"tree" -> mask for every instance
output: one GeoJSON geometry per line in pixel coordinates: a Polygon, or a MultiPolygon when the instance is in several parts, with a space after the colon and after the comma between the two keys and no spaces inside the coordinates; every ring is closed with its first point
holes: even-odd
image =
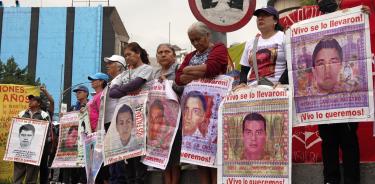
{"type": "MultiPolygon", "coordinates": [[[[41,85],[40,80],[38,77],[35,81],[33,76],[28,72],[28,67],[26,66],[25,68],[21,69],[15,61],[13,57],[12,57],[8,59],[6,63],[3,63],[0,59],[0,84],[11,84],[30,85],[39,86],[41,85]]],[[[41,106],[43,110],[47,109],[49,105],[49,102],[47,96],[43,93],[41,93],[40,96],[42,98],[42,102],[41,106]]]]}
{"type": "Polygon", "coordinates": [[[27,70],[27,65],[25,68],[21,69],[15,61],[13,57],[12,57],[8,59],[6,63],[3,63],[0,59],[0,83],[3,84],[13,84],[32,85],[40,85],[39,77],[36,81],[28,71],[27,70]]]}

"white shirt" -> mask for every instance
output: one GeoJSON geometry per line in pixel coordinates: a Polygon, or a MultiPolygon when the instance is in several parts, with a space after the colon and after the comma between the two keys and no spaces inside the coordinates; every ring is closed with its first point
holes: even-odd
{"type": "MultiPolygon", "coordinates": [[[[273,82],[278,82],[282,74],[287,67],[285,53],[285,36],[283,32],[279,31],[268,39],[264,39],[260,36],[258,41],[257,50],[257,62],[259,73],[259,77],[265,77],[273,82]],[[264,59],[262,57],[262,53],[266,53],[263,55],[264,59]]],[[[252,59],[252,53],[254,41],[254,38],[247,42],[243,53],[241,59],[240,64],[244,66],[249,66],[250,68],[253,64],[252,59]]],[[[255,71],[252,69],[249,73],[248,78],[248,82],[250,85],[255,84],[255,71]]]]}

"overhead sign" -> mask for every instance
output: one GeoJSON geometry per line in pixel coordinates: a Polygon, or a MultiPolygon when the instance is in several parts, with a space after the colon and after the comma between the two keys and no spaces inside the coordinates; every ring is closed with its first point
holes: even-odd
{"type": "Polygon", "coordinates": [[[207,24],[208,26],[216,31],[223,32],[231,32],[237,30],[241,28],[247,24],[251,18],[255,9],[256,4],[256,0],[189,0],[189,5],[192,12],[197,19],[207,24]]]}

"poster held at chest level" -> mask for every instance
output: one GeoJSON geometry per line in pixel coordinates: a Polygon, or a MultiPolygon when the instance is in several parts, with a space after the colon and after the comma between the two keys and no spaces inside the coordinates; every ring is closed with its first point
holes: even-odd
{"type": "Polygon", "coordinates": [[[289,105],[288,92],[285,88],[272,89],[257,87],[252,87],[239,91],[233,92],[226,97],[220,107],[219,115],[218,158],[218,183],[287,183],[291,181],[291,126],[289,116],[288,103],[289,105]]]}
{"type": "Polygon", "coordinates": [[[145,112],[146,104],[148,96],[148,88],[135,94],[130,94],[126,96],[121,98],[116,106],[115,112],[112,119],[111,124],[104,139],[104,164],[106,165],[130,158],[145,155],[146,149],[146,138],[145,125],[146,119],[145,112]]]}
{"type": "Polygon", "coordinates": [[[8,140],[4,156],[4,161],[12,161],[29,164],[37,166],[41,165],[40,164],[42,155],[47,133],[49,122],[45,121],[36,120],[23,118],[12,118],[12,123],[9,132],[8,140]]]}
{"type": "Polygon", "coordinates": [[[295,126],[349,122],[373,121],[373,86],[372,79],[370,42],[365,40],[369,40],[369,28],[368,15],[361,12],[361,6],[343,11],[339,11],[303,21],[295,24],[287,32],[287,56],[289,76],[292,86],[294,104],[290,104],[294,111],[293,122],[295,126]]]}
{"type": "Polygon", "coordinates": [[[84,166],[83,161],[83,147],[80,135],[80,131],[84,131],[82,127],[80,129],[80,111],[74,111],[72,112],[64,113],[60,119],[60,128],[58,145],[56,155],[52,164],[51,168],[65,168],[82,167],[84,166]]]}
{"type": "Polygon", "coordinates": [[[206,79],[206,78],[193,81],[186,86],[183,93],[181,102],[182,116],[182,141],[180,162],[210,167],[216,167],[215,165],[217,148],[217,137],[218,115],[218,108],[220,103],[227,93],[231,90],[233,78],[228,76],[221,75],[213,79],[206,79]]]}
{"type": "Polygon", "coordinates": [[[173,81],[165,80],[161,83],[157,79],[151,82],[152,85],[149,92],[147,108],[147,122],[146,155],[143,159],[142,162],[147,165],[158,168],[163,169],[167,166],[175,136],[179,127],[180,117],[180,106],[178,102],[178,98],[172,88],[173,81]]]}

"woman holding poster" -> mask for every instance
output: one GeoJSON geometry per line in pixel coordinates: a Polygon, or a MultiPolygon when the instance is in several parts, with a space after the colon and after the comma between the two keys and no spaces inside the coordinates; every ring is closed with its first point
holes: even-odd
{"type": "MultiPolygon", "coordinates": [[[[121,79],[115,83],[113,83],[109,91],[109,97],[117,99],[129,95],[129,93],[135,92],[141,89],[146,82],[152,79],[153,69],[149,64],[148,55],[146,51],[136,42],[132,42],[125,47],[124,54],[126,62],[129,66],[130,69],[125,71],[121,75],[121,79]]],[[[140,162],[141,157],[136,157],[127,159],[128,164],[125,164],[123,160],[115,163],[116,165],[110,170],[111,176],[111,182],[118,183],[143,183],[146,175],[146,166],[140,162]]],[[[111,126],[115,126],[117,125],[112,123],[111,126]]],[[[125,138],[126,138],[125,132],[124,134],[125,138]]],[[[130,136],[130,141],[132,138],[130,136]]]]}
{"type": "MultiPolygon", "coordinates": [[[[176,77],[175,81],[177,85],[185,85],[195,80],[203,78],[212,78],[225,73],[227,68],[228,60],[228,53],[226,47],[221,43],[214,43],[210,42],[210,29],[204,23],[200,22],[196,22],[189,27],[188,32],[188,36],[192,45],[193,45],[196,50],[188,54],[185,58],[181,66],[176,73],[176,77]]],[[[201,183],[204,184],[212,183],[216,183],[217,169],[199,166],[198,171],[201,183]]],[[[185,114],[186,113],[182,113],[183,119],[185,118],[185,114]]],[[[182,125],[184,128],[184,121],[182,125]]],[[[182,133],[184,134],[184,129],[182,133]]]]}
{"type": "Polygon", "coordinates": [[[261,34],[257,36],[251,40],[247,42],[240,62],[241,66],[240,83],[245,83],[255,84],[256,78],[255,72],[253,68],[253,55],[255,51],[256,57],[256,63],[258,67],[259,78],[265,78],[274,83],[278,82],[286,68],[286,61],[284,47],[284,38],[285,36],[279,23],[279,16],[278,12],[275,8],[268,6],[268,7],[259,9],[254,12],[254,15],[257,16],[257,27],[261,34]],[[257,48],[253,48],[255,44],[257,44],[257,48]]]}
{"type": "MultiPolygon", "coordinates": [[[[156,69],[154,72],[154,78],[156,79],[158,78],[164,80],[166,79],[175,81],[176,73],[180,65],[176,61],[176,56],[175,49],[170,44],[166,43],[161,43],[157,48],[156,58],[161,67],[156,69]]],[[[170,158],[167,166],[163,174],[164,176],[164,183],[169,184],[175,184],[179,183],[180,177],[180,159],[179,159],[181,148],[181,128],[179,128],[175,136],[175,140],[173,142],[171,153],[173,153],[170,158]]],[[[179,86],[173,85],[173,89],[177,94],[181,94],[184,88],[179,86]]],[[[150,116],[151,114],[151,107],[150,109],[150,116]]],[[[161,112],[160,110],[155,112],[161,112]]],[[[158,108],[161,109],[163,108],[158,108]]]]}

